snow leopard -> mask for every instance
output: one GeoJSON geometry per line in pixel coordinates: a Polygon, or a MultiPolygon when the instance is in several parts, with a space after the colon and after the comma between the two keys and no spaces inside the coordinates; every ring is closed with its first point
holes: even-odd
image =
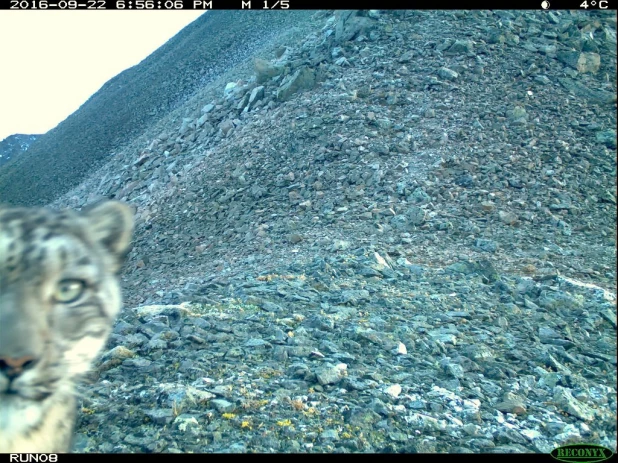
{"type": "Polygon", "coordinates": [[[80,376],[87,372],[107,340],[121,305],[119,273],[130,247],[133,228],[133,207],[121,202],[107,200],[79,211],[67,210],[56,211],[48,208],[0,206],[0,453],[63,453],[71,450],[77,413],[76,387],[80,376]]]}

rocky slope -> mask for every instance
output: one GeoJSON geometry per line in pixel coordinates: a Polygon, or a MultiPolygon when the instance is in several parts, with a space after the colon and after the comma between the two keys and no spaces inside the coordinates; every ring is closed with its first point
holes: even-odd
{"type": "Polygon", "coordinates": [[[616,13],[503,11],[441,12],[434,11],[315,12],[307,26],[260,49],[251,68],[243,64],[222,75],[113,156],[83,183],[53,204],[78,208],[103,196],[126,200],[138,208],[135,244],[123,277],[127,306],[100,367],[98,379],[85,402],[77,448],[90,451],[210,452],[233,451],[545,452],[568,442],[592,442],[616,449],[616,196],[616,13]]]}
{"type": "Polygon", "coordinates": [[[172,110],[182,105],[196,90],[229,69],[250,58],[255,51],[271,41],[277,36],[304,23],[311,13],[302,11],[267,14],[257,10],[249,22],[242,11],[211,11],[196,20],[139,64],[124,71],[109,81],[74,113],[42,137],[32,149],[5,169],[0,170],[0,197],[2,201],[17,205],[45,204],[79,184],[92,169],[104,162],[111,152],[125,145],[172,110]]]}

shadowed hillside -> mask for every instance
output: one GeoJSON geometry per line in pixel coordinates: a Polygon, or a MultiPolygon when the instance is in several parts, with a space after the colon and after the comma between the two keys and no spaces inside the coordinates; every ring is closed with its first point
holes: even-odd
{"type": "Polygon", "coordinates": [[[74,113],[38,141],[28,152],[0,171],[0,198],[9,204],[22,205],[45,204],[80,183],[89,170],[103,161],[109,153],[128,142],[150,124],[155,122],[188,98],[197,88],[239,62],[250,58],[253,50],[283,27],[310,16],[310,12],[252,13],[250,22],[245,11],[213,11],[200,17],[139,64],[124,71],[109,81],[74,113]]]}

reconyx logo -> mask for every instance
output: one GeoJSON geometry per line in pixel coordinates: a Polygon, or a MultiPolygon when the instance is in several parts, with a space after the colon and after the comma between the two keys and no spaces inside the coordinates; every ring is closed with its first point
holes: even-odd
{"type": "Polygon", "coordinates": [[[602,446],[590,444],[574,444],[556,448],[551,453],[552,457],[562,462],[569,463],[588,463],[601,462],[609,459],[614,454],[611,450],[602,446]]]}

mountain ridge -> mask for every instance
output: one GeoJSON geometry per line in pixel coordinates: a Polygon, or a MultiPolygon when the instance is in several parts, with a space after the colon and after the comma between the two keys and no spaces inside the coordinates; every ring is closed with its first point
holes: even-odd
{"type": "Polygon", "coordinates": [[[253,50],[276,35],[277,31],[288,28],[297,21],[305,21],[311,14],[307,12],[271,13],[252,11],[252,21],[243,23],[241,11],[212,11],[199,17],[140,63],[123,71],[108,81],[73,113],[39,139],[33,149],[6,168],[0,171],[0,197],[6,203],[16,205],[41,205],[49,202],[76,185],[94,168],[103,163],[109,154],[140,134],[146,126],[155,122],[188,98],[197,88],[240,61],[249,59],[253,50]],[[220,50],[224,50],[224,56],[219,56],[220,50]]]}
{"type": "Polygon", "coordinates": [[[0,141],[0,168],[21,153],[27,151],[34,142],[42,136],[41,134],[13,134],[0,141]]]}

